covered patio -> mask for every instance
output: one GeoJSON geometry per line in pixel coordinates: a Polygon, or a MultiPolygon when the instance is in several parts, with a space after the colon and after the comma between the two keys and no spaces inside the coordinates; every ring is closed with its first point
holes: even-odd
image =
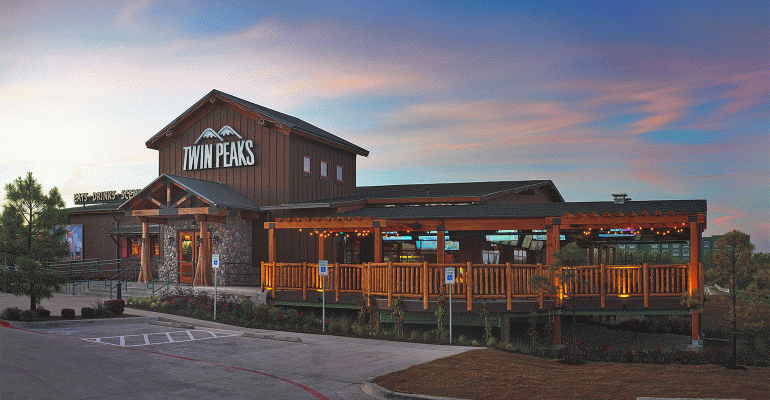
{"type": "MultiPolygon", "coordinates": [[[[581,312],[588,315],[630,310],[650,313],[676,311],[686,313],[690,310],[680,302],[685,294],[699,299],[702,295],[702,267],[699,259],[701,234],[706,227],[706,201],[644,201],[514,204],[453,205],[363,208],[324,218],[286,218],[264,223],[269,239],[269,261],[262,264],[262,289],[270,291],[274,299],[308,301],[308,294],[321,291],[316,260],[288,264],[276,259],[276,229],[305,230],[317,238],[319,260],[332,259],[326,291],[332,292],[336,302],[349,303],[364,296],[384,308],[390,307],[392,299],[400,297],[426,311],[434,310],[437,299],[451,290],[453,298],[465,304],[459,311],[469,313],[480,310],[482,302],[502,317],[539,310],[563,310],[563,301],[574,289],[561,283],[553,293],[531,287],[528,280],[535,274],[554,277],[557,272],[548,268],[554,261],[553,255],[563,244],[575,242],[587,252],[588,265],[577,267],[574,293],[581,298],[581,312]],[[622,265],[617,262],[616,245],[621,242],[642,243],[687,243],[691,260],[685,263],[660,264],[654,260],[638,265],[622,265]],[[420,247],[406,256],[393,250],[393,242],[403,241],[420,247]],[[454,267],[458,275],[457,285],[444,285],[445,267],[454,267]]],[[[692,341],[700,340],[699,314],[692,312],[692,341]]],[[[553,324],[561,325],[558,311],[553,324]]]]}

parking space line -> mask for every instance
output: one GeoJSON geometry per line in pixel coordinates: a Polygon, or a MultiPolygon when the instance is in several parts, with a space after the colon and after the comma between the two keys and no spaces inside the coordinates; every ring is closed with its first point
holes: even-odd
{"type": "Polygon", "coordinates": [[[205,330],[195,330],[198,332],[204,332],[210,336],[196,338],[193,334],[194,330],[186,330],[184,331],[163,332],[148,334],[115,336],[105,337],[83,338],[84,341],[91,341],[97,343],[123,347],[132,347],[173,343],[231,337],[240,335],[239,333],[231,332],[221,332],[205,330]],[[186,334],[187,338],[180,338],[179,334],[186,334]],[[176,339],[171,335],[177,334],[176,339]]]}

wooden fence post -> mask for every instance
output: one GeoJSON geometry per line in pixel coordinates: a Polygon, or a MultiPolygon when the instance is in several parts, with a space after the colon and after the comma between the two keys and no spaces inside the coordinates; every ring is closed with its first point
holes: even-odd
{"type": "MultiPolygon", "coordinates": [[[[537,291],[538,293],[539,308],[543,310],[543,291],[542,287],[538,287],[537,291]]],[[[538,270],[538,275],[543,276],[543,270],[542,265],[543,264],[539,263],[537,264],[538,270]]]]}
{"type": "Polygon", "coordinates": [[[428,310],[429,300],[429,290],[428,267],[428,262],[424,260],[423,265],[422,277],[423,295],[423,306],[424,310],[428,310]]]}
{"type": "Polygon", "coordinates": [[[272,288],[271,292],[272,298],[274,301],[276,297],[277,287],[276,265],[278,263],[274,262],[271,265],[272,288]]]}
{"type": "Polygon", "coordinates": [[[388,308],[390,308],[392,302],[393,288],[393,274],[393,268],[392,261],[388,262],[386,277],[387,275],[387,294],[388,308]]]}
{"type": "Polygon", "coordinates": [[[334,266],[335,272],[334,276],[335,280],[335,302],[339,302],[340,300],[340,286],[341,282],[340,265],[339,263],[335,263],[334,266]]]}
{"type": "Polygon", "coordinates": [[[261,262],[260,275],[260,280],[261,292],[263,293],[265,292],[266,278],[266,273],[265,262],[263,261],[261,262]]]}
{"type": "Polygon", "coordinates": [[[466,276],[465,280],[466,284],[466,290],[467,302],[466,306],[468,311],[472,311],[473,305],[473,276],[472,263],[468,261],[466,265],[467,267],[466,276]]]}
{"type": "Polygon", "coordinates": [[[649,295],[650,291],[649,284],[649,271],[648,264],[644,262],[643,267],[643,286],[644,306],[645,308],[649,308],[649,295]]]}
{"type": "Polygon", "coordinates": [[[506,266],[506,306],[508,311],[512,310],[512,295],[513,287],[512,289],[513,283],[512,270],[511,263],[507,261],[506,266]]]}
{"type": "Polygon", "coordinates": [[[606,307],[606,294],[607,280],[605,264],[600,264],[600,306],[602,309],[606,307]]]}
{"type": "Polygon", "coordinates": [[[307,278],[308,272],[307,263],[303,261],[301,269],[301,278],[303,297],[303,301],[307,301],[307,278]]]}

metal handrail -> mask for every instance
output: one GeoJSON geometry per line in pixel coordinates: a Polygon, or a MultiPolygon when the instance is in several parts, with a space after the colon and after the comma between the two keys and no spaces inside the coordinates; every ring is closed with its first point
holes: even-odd
{"type": "MultiPolygon", "coordinates": [[[[260,280],[261,272],[257,266],[257,272],[237,273],[230,272],[230,268],[224,268],[223,279],[224,277],[225,286],[231,286],[230,278],[233,276],[256,276],[258,281],[260,280]]],[[[252,262],[227,262],[222,264],[223,267],[229,265],[244,265],[253,266],[252,262]]]]}
{"type": "Polygon", "coordinates": [[[113,296],[113,290],[118,284],[122,284],[129,281],[131,279],[136,279],[139,274],[136,273],[132,276],[125,278],[118,278],[123,276],[125,272],[130,271],[128,270],[135,269],[137,272],[140,267],[140,263],[134,263],[134,264],[122,270],[121,270],[110,278],[105,281],[105,286],[110,286],[110,298],[114,297],[113,296]],[[117,278],[117,282],[114,282],[115,278],[117,278]]]}
{"type": "Polygon", "coordinates": [[[157,292],[159,292],[165,288],[167,293],[170,287],[171,281],[171,275],[176,273],[177,277],[176,282],[179,282],[178,278],[180,274],[177,267],[177,270],[169,269],[164,273],[159,275],[154,279],[147,283],[147,289],[151,291],[153,298],[157,292]],[[161,285],[156,289],[155,284],[157,282],[162,282],[165,276],[165,284],[161,285]]]}

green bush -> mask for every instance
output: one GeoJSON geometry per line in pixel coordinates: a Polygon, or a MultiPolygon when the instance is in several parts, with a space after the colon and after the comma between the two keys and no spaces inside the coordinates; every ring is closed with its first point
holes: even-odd
{"type": "Polygon", "coordinates": [[[21,312],[20,321],[27,322],[35,321],[35,312],[31,310],[24,310],[22,311],[21,312]]]}
{"type": "Polygon", "coordinates": [[[49,318],[51,313],[50,310],[49,310],[42,308],[37,308],[35,311],[36,316],[39,318],[49,318]]]}
{"type": "Polygon", "coordinates": [[[111,299],[113,300],[108,300],[103,303],[106,311],[114,315],[118,316],[123,314],[125,307],[125,301],[121,299],[111,299]]]}
{"type": "Polygon", "coordinates": [[[468,344],[468,337],[465,335],[460,335],[457,340],[457,344],[464,345],[468,344]]]}
{"type": "Polygon", "coordinates": [[[61,314],[62,318],[67,319],[71,319],[75,318],[76,314],[74,309],[69,308],[65,308],[61,310],[61,314]]]}
{"type": "Polygon", "coordinates": [[[414,342],[418,341],[421,339],[422,335],[422,333],[418,330],[412,330],[410,334],[410,340],[414,342]]]}
{"type": "Polygon", "coordinates": [[[96,317],[96,311],[94,308],[90,307],[82,307],[81,310],[81,316],[84,318],[91,319],[96,317]]]}
{"type": "Polygon", "coordinates": [[[435,340],[435,332],[433,331],[425,331],[424,333],[423,331],[422,338],[423,342],[429,343],[435,340]]]}
{"type": "Polygon", "coordinates": [[[21,319],[21,310],[17,307],[8,307],[3,310],[0,314],[0,318],[5,320],[12,321],[17,321],[21,319]]]}

